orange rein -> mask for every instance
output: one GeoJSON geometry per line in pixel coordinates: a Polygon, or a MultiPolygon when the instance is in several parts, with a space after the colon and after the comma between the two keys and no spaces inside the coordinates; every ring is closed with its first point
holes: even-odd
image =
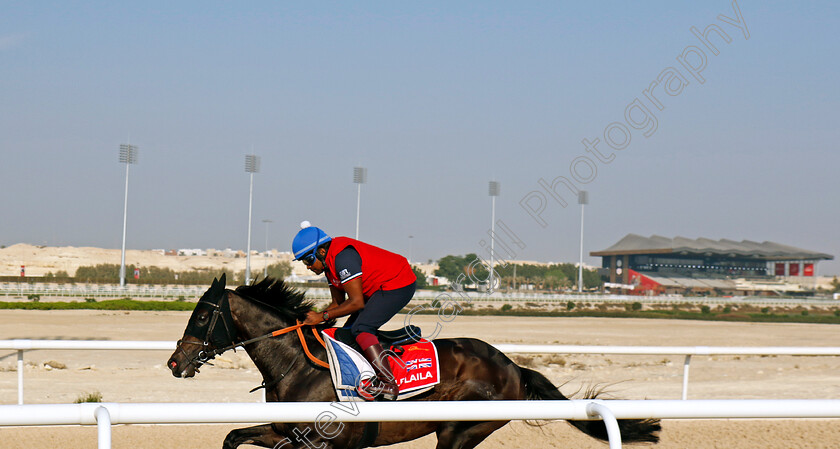
{"type": "MultiPolygon", "coordinates": [[[[311,353],[309,349],[301,329],[305,325],[297,320],[297,324],[286,328],[274,331],[270,335],[274,337],[282,335],[292,331],[296,331],[298,335],[305,353],[310,360],[314,363],[325,368],[329,368],[329,364],[318,359],[311,353]]],[[[327,347],[325,343],[316,330],[315,327],[311,327],[312,333],[322,346],[327,347]]]]}

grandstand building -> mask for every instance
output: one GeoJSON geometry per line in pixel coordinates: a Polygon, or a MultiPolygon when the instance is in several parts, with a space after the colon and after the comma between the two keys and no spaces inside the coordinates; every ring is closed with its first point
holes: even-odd
{"type": "Polygon", "coordinates": [[[658,236],[645,237],[633,234],[629,234],[607,249],[591,252],[591,256],[602,257],[602,267],[609,272],[610,286],[630,290],[642,294],[692,293],[697,294],[708,293],[726,295],[769,295],[794,294],[811,290],[815,284],[816,266],[819,261],[833,259],[832,255],[802,249],[772,242],[733,241],[724,239],[714,240],[704,238],[690,239],[681,237],[669,238],[658,236]]]}

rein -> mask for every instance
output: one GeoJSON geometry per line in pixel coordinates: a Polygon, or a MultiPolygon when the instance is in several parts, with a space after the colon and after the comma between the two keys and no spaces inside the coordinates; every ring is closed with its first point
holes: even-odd
{"type": "MultiPolygon", "coordinates": [[[[329,368],[329,364],[320,360],[311,353],[306,342],[303,332],[301,328],[306,325],[297,320],[297,324],[262,335],[242,342],[236,343],[225,348],[218,349],[213,352],[217,355],[222,353],[237,346],[241,346],[265,339],[282,335],[296,330],[296,332],[306,355],[313,363],[325,368],[329,368]]],[[[326,348],[326,344],[317,332],[315,327],[310,327],[313,334],[320,344],[326,348]]]]}
{"type": "MultiPolygon", "coordinates": [[[[296,331],[304,351],[308,358],[317,365],[326,368],[330,367],[329,363],[320,360],[311,353],[302,330],[300,329],[305,325],[296,319],[297,324],[262,335],[245,341],[235,342],[229,345],[209,352],[201,351],[189,361],[199,366],[220,355],[228,350],[265,339],[282,335],[294,331],[296,331]]],[[[208,302],[204,302],[214,307],[212,318],[205,337],[203,343],[193,342],[188,343],[201,344],[205,347],[209,346],[212,333],[220,318],[228,334],[230,329],[226,320],[220,309],[220,305],[215,304],[208,302]]],[[[326,344],[312,325],[311,329],[314,336],[319,343],[326,348],[326,344]]],[[[253,301],[263,303],[252,299],[253,301]]],[[[179,349],[181,341],[179,341],[179,349]]]]}

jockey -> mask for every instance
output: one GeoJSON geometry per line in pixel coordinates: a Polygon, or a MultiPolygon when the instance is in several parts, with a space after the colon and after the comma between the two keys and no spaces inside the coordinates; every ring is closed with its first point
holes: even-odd
{"type": "Polygon", "coordinates": [[[371,364],[380,383],[379,390],[385,400],[395,400],[399,391],[383,348],[376,335],[379,328],[409,303],[416,289],[416,277],[406,258],[372,245],[346,237],[331,238],[322,230],[304,221],[292,244],[295,260],[301,260],[309,270],[316,274],[325,274],[329,282],[332,299],[331,304],[321,312],[309,311],[304,324],[315,325],[328,320],[346,316],[350,316],[344,326],[349,327],[364,356],[371,364]]]}

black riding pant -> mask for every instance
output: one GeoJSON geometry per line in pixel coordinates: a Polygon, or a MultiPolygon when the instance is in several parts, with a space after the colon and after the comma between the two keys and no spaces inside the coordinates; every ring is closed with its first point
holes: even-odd
{"type": "Polygon", "coordinates": [[[343,327],[350,328],[354,338],[361,333],[366,332],[375,335],[378,329],[407,305],[412,298],[416,288],[416,283],[411,283],[410,285],[393,290],[380,290],[374,293],[366,302],[364,308],[351,315],[343,327]]]}

